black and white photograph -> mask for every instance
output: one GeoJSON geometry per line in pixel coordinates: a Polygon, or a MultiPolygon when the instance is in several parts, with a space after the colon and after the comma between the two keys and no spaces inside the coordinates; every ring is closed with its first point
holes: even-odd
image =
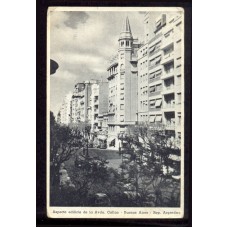
{"type": "Polygon", "coordinates": [[[47,63],[48,67],[47,74],[47,213],[50,218],[182,218],[184,214],[184,106],[184,85],[185,81],[184,68],[184,9],[176,7],[76,7],[49,7],[47,15],[47,63]]]}

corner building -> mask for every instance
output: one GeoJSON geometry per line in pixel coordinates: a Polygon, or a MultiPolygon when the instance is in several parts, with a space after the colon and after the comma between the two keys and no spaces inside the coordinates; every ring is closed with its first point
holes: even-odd
{"type": "Polygon", "coordinates": [[[132,34],[128,16],[124,21],[120,35],[119,40],[119,46],[117,54],[112,58],[109,65],[107,69],[108,73],[109,90],[108,101],[108,141],[107,139],[108,148],[113,149],[119,149],[119,144],[118,135],[125,132],[127,126],[136,124],[137,118],[137,75],[138,71],[137,64],[138,59],[137,55],[137,51],[140,45],[138,39],[134,39],[132,34]]]}

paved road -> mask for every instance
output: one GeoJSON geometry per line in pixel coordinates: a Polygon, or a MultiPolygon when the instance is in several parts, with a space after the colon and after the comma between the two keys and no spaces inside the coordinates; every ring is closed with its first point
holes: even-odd
{"type": "Polygon", "coordinates": [[[92,156],[98,156],[109,161],[108,167],[111,167],[115,169],[119,169],[119,167],[121,163],[121,157],[118,152],[118,151],[111,150],[105,149],[90,148],[89,150],[89,154],[92,156]]]}
{"type": "MultiPolygon", "coordinates": [[[[115,169],[118,169],[121,163],[121,157],[118,152],[118,151],[104,149],[90,148],[89,149],[89,156],[94,157],[98,156],[104,159],[106,159],[109,163],[106,165],[109,167],[111,167],[115,169]]],[[[66,166],[70,166],[74,165],[74,158],[73,158],[66,162],[66,166]]]]}

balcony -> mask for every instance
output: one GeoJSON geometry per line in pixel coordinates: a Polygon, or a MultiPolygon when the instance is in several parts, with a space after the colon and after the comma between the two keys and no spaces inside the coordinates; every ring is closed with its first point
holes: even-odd
{"type": "Polygon", "coordinates": [[[115,75],[119,72],[114,72],[110,74],[107,78],[108,80],[115,77],[115,75]]]}
{"type": "Polygon", "coordinates": [[[84,97],[84,93],[80,92],[76,93],[74,93],[72,97],[73,98],[83,98],[84,97]]]}
{"type": "Polygon", "coordinates": [[[174,35],[170,36],[166,38],[163,39],[161,49],[165,49],[166,48],[172,44],[173,44],[174,40],[174,36],[172,36],[174,35]]]}
{"type": "Polygon", "coordinates": [[[160,33],[156,35],[148,42],[151,47],[151,45],[150,44],[154,42],[154,41],[158,41],[156,40],[162,36],[162,33],[160,33]]]}
{"type": "Polygon", "coordinates": [[[168,63],[174,60],[174,53],[173,52],[168,54],[167,54],[163,56],[163,58],[160,63],[163,65],[168,63]]]}
{"type": "Polygon", "coordinates": [[[155,67],[160,67],[161,66],[160,63],[161,62],[158,63],[153,65],[149,65],[148,69],[149,67],[149,71],[150,70],[157,68],[155,67]]]}
{"type": "Polygon", "coordinates": [[[158,95],[162,92],[160,91],[154,91],[156,92],[151,92],[149,93],[149,97],[158,95]]]}
{"type": "Polygon", "coordinates": [[[172,69],[173,70],[165,71],[164,71],[163,75],[161,77],[162,80],[170,78],[174,76],[174,70],[172,69]]]}
{"type": "Polygon", "coordinates": [[[149,112],[154,112],[161,111],[161,108],[159,107],[160,108],[156,107],[158,108],[153,108],[149,107],[149,112]]]}
{"type": "Polygon", "coordinates": [[[175,130],[176,126],[175,128],[175,124],[166,124],[165,127],[166,130],[175,130]]]}
{"type": "Polygon", "coordinates": [[[157,49],[153,51],[150,51],[149,53],[149,57],[150,57],[156,54],[160,51],[160,48],[157,49]]]}
{"type": "Polygon", "coordinates": [[[174,85],[169,85],[171,86],[164,86],[162,92],[163,95],[173,93],[175,92],[174,89],[175,88],[174,85]]]}
{"type": "Polygon", "coordinates": [[[165,103],[163,105],[163,111],[166,112],[171,112],[175,111],[175,105],[172,101],[172,103],[167,103],[169,104],[165,103]]]}
{"type": "Polygon", "coordinates": [[[159,77],[149,79],[149,84],[157,81],[161,79],[161,76],[157,76],[159,77]]]}

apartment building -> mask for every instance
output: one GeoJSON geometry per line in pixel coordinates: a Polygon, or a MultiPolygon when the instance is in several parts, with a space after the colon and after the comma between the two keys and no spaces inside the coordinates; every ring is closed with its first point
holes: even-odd
{"type": "Polygon", "coordinates": [[[181,122],[181,95],[182,91],[181,80],[183,76],[183,50],[181,49],[183,40],[183,26],[181,13],[161,14],[154,22],[151,18],[153,17],[153,12],[149,12],[145,14],[144,21],[144,30],[145,32],[144,43],[138,51],[138,121],[144,122],[147,121],[151,124],[163,125],[168,132],[172,135],[180,138],[181,122]]]}
{"type": "MultiPolygon", "coordinates": [[[[165,14],[161,14],[156,20],[155,22],[153,36],[148,42],[148,62],[149,60],[148,69],[148,104],[148,112],[149,110],[148,119],[149,123],[156,124],[161,124],[162,122],[162,93],[161,95],[162,87],[162,82],[161,77],[163,69],[163,66],[161,65],[162,55],[161,45],[162,43],[162,33],[163,29],[166,24],[166,16],[165,14]]],[[[150,16],[152,16],[152,12],[150,12],[150,16]]]]}
{"type": "Polygon", "coordinates": [[[182,92],[183,87],[181,83],[183,76],[183,52],[182,48],[183,36],[183,24],[181,14],[178,14],[168,18],[166,25],[163,30],[162,40],[162,44],[161,48],[163,57],[162,58],[161,64],[163,67],[163,74],[161,78],[163,87],[162,94],[163,108],[162,113],[163,117],[163,121],[165,125],[167,130],[171,132],[175,132],[175,136],[178,138],[181,138],[181,114],[182,92]]]}
{"type": "Polygon", "coordinates": [[[137,118],[137,75],[138,71],[137,64],[138,59],[137,55],[137,51],[140,46],[138,39],[134,39],[131,30],[130,23],[128,17],[124,21],[121,32],[119,38],[119,46],[118,51],[110,61],[109,65],[107,69],[108,73],[108,77],[107,78],[109,83],[108,108],[108,148],[118,149],[119,145],[118,137],[119,133],[125,132],[127,126],[136,124],[137,118]]]}
{"type": "Polygon", "coordinates": [[[58,118],[57,118],[59,123],[61,124],[68,125],[71,121],[71,104],[72,92],[69,92],[65,97],[61,106],[58,116],[58,118]]]}
{"type": "Polygon", "coordinates": [[[89,115],[90,119],[91,127],[91,132],[95,132],[99,131],[98,126],[98,113],[99,99],[98,101],[99,93],[99,85],[96,83],[91,86],[91,92],[90,101],[89,110],[91,113],[91,115],[89,115]]]}
{"type": "Polygon", "coordinates": [[[90,110],[90,103],[91,91],[91,87],[92,85],[97,83],[97,81],[95,80],[87,80],[89,81],[85,81],[82,83],[77,83],[75,86],[71,102],[71,121],[72,123],[83,122],[90,122],[89,115],[91,115],[90,110]]]}
{"type": "Polygon", "coordinates": [[[138,122],[143,122],[148,121],[148,57],[147,53],[148,49],[148,44],[146,43],[142,45],[138,51],[138,113],[137,111],[138,119],[137,117],[138,122]]]}

